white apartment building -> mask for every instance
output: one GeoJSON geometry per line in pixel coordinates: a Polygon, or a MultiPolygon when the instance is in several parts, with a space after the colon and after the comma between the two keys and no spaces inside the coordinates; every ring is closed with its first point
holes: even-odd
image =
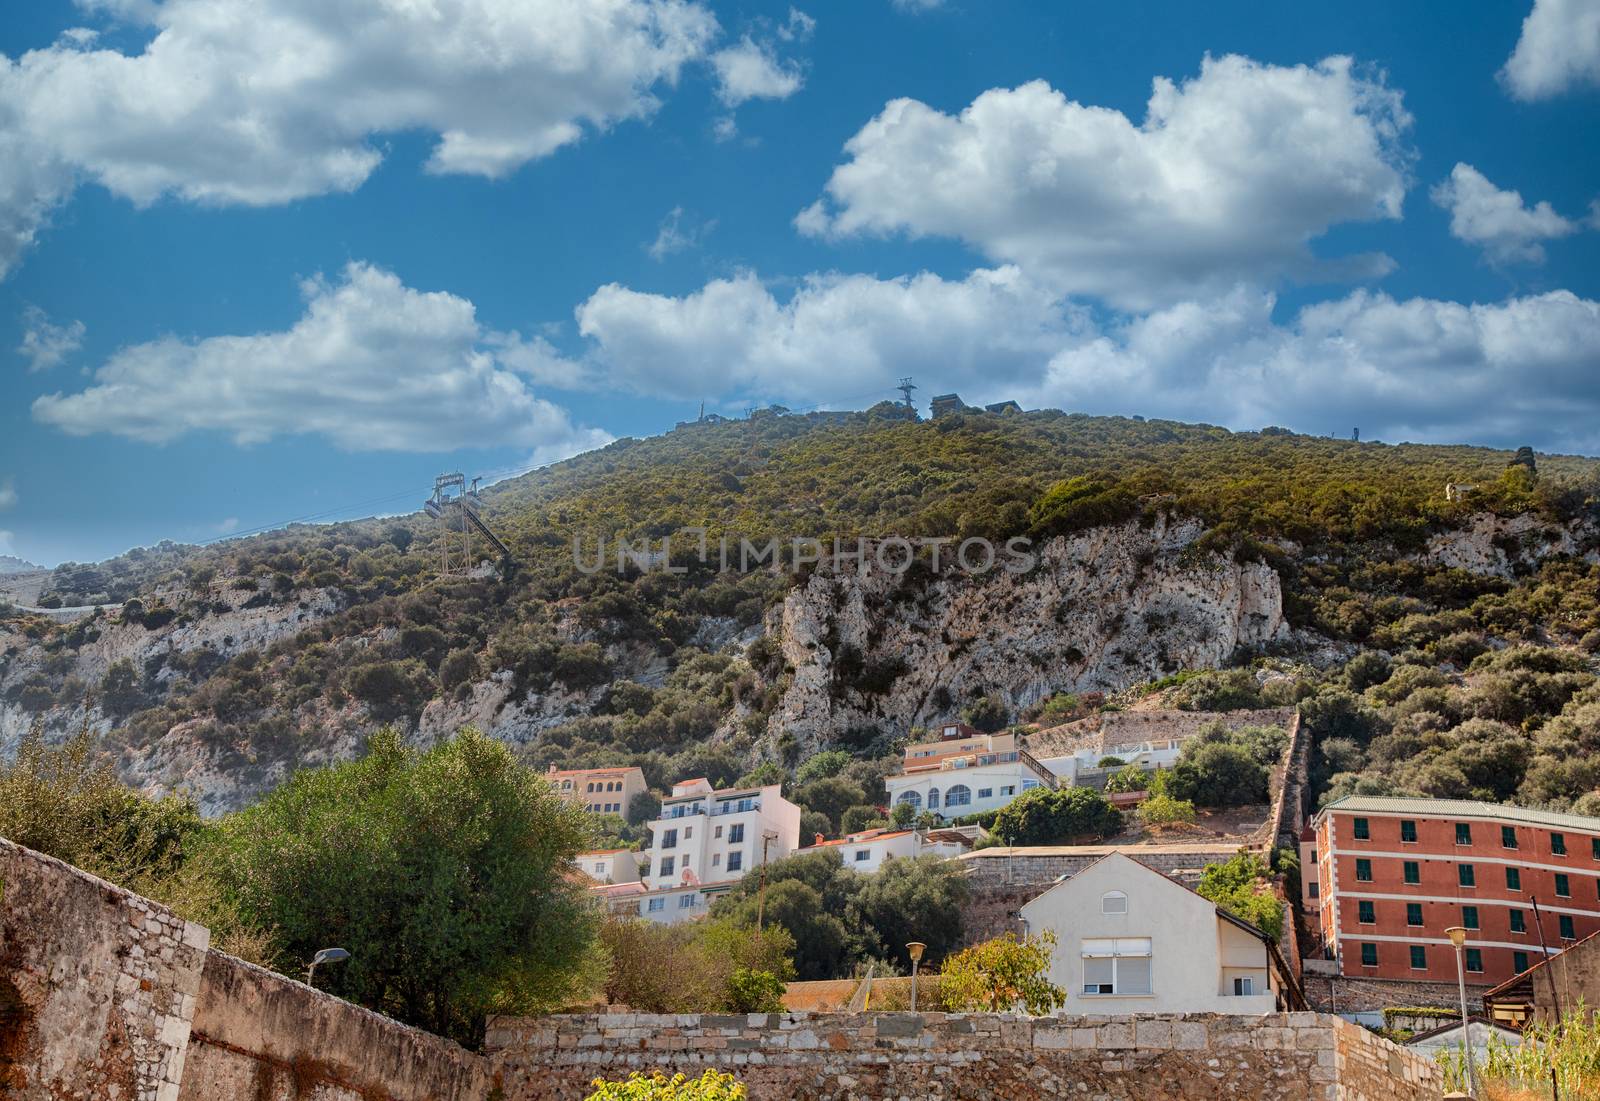
{"type": "Polygon", "coordinates": [[[1195,1013],[1264,1014],[1303,1007],[1303,997],[1275,944],[1263,931],[1225,912],[1184,885],[1121,853],[1110,854],[1026,903],[1020,911],[1027,934],[1054,932],[1057,938],[1048,978],[1067,992],[1064,1014],[1195,1013]]]}
{"type": "Polygon", "coordinates": [[[651,824],[652,838],[646,884],[652,891],[732,882],[764,861],[776,860],[798,849],[801,808],[782,797],[780,785],[714,790],[704,778],[675,783],[672,794],[663,800],[659,818],[651,824]]]}
{"type": "Polygon", "coordinates": [[[945,724],[938,740],[906,746],[902,773],[884,778],[890,805],[908,804],[919,813],[925,809],[948,819],[1001,808],[1024,791],[1040,786],[1053,787],[1058,783],[1053,772],[1018,747],[1014,734],[985,734],[961,723],[945,724]]]}
{"type": "Polygon", "coordinates": [[[849,835],[838,840],[825,840],[818,834],[813,844],[799,850],[800,855],[838,850],[845,867],[866,874],[876,872],[890,859],[924,856],[953,857],[969,851],[984,834],[979,826],[923,831],[880,828],[849,835]]]}
{"type": "Polygon", "coordinates": [[[630,850],[620,849],[600,850],[578,854],[574,859],[575,864],[584,874],[602,884],[612,884],[639,881],[641,877],[636,853],[630,850]]]}

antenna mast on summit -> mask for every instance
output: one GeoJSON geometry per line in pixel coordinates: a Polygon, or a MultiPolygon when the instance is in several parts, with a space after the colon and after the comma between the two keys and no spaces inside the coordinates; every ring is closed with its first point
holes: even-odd
{"type": "Polygon", "coordinates": [[[907,409],[914,409],[914,405],[911,392],[917,389],[911,376],[901,377],[896,388],[902,392],[904,396],[904,404],[907,409]]]}

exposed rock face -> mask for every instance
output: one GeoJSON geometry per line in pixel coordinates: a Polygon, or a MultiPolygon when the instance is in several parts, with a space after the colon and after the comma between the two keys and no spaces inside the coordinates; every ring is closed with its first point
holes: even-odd
{"type": "Polygon", "coordinates": [[[1504,518],[1490,513],[1481,513],[1474,516],[1463,526],[1432,537],[1422,557],[1425,562],[1508,579],[1537,566],[1545,558],[1560,555],[1582,557],[1591,562],[1600,562],[1600,533],[1590,526],[1568,527],[1547,522],[1532,514],[1504,518]]]}
{"type": "Polygon", "coordinates": [[[791,592],[769,622],[795,675],[769,728],[772,735],[790,734],[813,749],[852,728],[873,726],[896,732],[946,719],[954,701],[996,694],[1016,709],[1056,692],[1118,688],[1185,668],[1216,666],[1239,648],[1287,638],[1279,576],[1265,563],[1244,563],[1188,550],[1205,529],[1198,521],[1159,518],[1148,526],[1135,522],[1056,539],[1040,548],[1037,568],[1019,576],[998,570],[977,577],[951,572],[918,584],[879,570],[833,576],[819,573],[791,592]]]}

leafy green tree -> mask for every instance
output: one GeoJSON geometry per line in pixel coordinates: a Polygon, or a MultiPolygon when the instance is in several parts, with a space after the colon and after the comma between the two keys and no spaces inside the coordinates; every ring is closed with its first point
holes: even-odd
{"type": "Polygon", "coordinates": [[[966,876],[956,863],[929,857],[889,860],[873,875],[861,876],[854,893],[850,925],[856,936],[854,951],[856,958],[896,959],[909,941],[925,942],[929,961],[940,960],[962,942],[965,910],[970,893],[966,876]]]}
{"type": "Polygon", "coordinates": [[[763,908],[758,890],[718,904],[713,914],[731,918],[739,923],[754,926],[760,917],[766,925],[782,928],[794,939],[794,970],[800,980],[835,978],[847,972],[851,937],[837,910],[827,908],[824,891],[799,878],[784,878],[768,881],[763,908]]]}
{"type": "Polygon", "coordinates": [[[772,761],[764,761],[740,776],[736,782],[737,787],[758,787],[783,784],[787,779],[787,774],[782,765],[772,761]]]}
{"type": "Polygon", "coordinates": [[[584,1101],[746,1101],[749,1092],[734,1076],[707,1068],[699,1078],[691,1079],[681,1073],[668,1077],[660,1072],[651,1073],[633,1072],[625,1081],[613,1082],[596,1078],[591,1084],[596,1088],[584,1101]]]}
{"type": "Polygon", "coordinates": [[[860,785],[836,776],[829,776],[816,779],[795,787],[790,794],[789,799],[807,811],[814,812],[827,818],[828,828],[824,832],[830,835],[837,834],[843,813],[851,807],[866,802],[866,793],[860,785]]]}
{"type": "Polygon", "coordinates": [[[1107,778],[1105,790],[1109,794],[1127,793],[1147,790],[1149,782],[1149,772],[1137,764],[1127,764],[1107,778]]]}
{"type": "Polygon", "coordinates": [[[899,802],[892,807],[890,815],[891,822],[897,827],[905,828],[911,825],[917,814],[916,810],[910,803],[899,802]]]}
{"type": "Polygon", "coordinates": [[[586,994],[597,978],[596,913],[570,870],[572,857],[589,843],[589,828],[581,811],[555,795],[543,778],[516,763],[505,746],[470,728],[425,752],[410,751],[391,729],[372,736],[365,758],[323,770],[303,770],[256,806],[223,820],[199,858],[246,918],[274,931],[287,960],[302,961],[329,944],[347,948],[352,959],[318,980],[349,999],[468,1044],[479,1041],[484,1016],[491,1012],[533,1012],[567,1003],[586,994]]]}
{"type": "Polygon", "coordinates": [[[661,805],[661,798],[648,790],[637,794],[631,799],[627,808],[626,820],[629,825],[636,827],[654,820],[659,816],[661,805]]]}
{"type": "Polygon", "coordinates": [[[768,1012],[782,1012],[786,984],[772,972],[739,967],[735,969],[729,980],[729,1008],[731,1012],[743,1013],[768,1012]]]}
{"type": "Polygon", "coordinates": [[[138,674],[130,659],[120,659],[110,666],[101,684],[101,696],[105,709],[116,718],[123,718],[146,705],[147,701],[140,688],[138,674]]]}
{"type": "Polygon", "coordinates": [[[1052,931],[1018,939],[1012,932],[970,947],[947,959],[941,971],[940,992],[947,1009],[954,1012],[986,1011],[997,1012],[1019,1009],[1033,1016],[1047,1015],[1066,1002],[1066,991],[1049,981],[1048,974],[1058,939],[1052,931]]]}
{"type": "Polygon", "coordinates": [[[1268,771],[1242,746],[1228,742],[1210,742],[1196,746],[1187,743],[1172,771],[1167,787],[1169,793],[1176,798],[1206,807],[1219,807],[1265,803],[1268,799],[1268,771]]]}
{"type": "Polygon", "coordinates": [[[1260,857],[1244,849],[1226,862],[1205,865],[1197,892],[1228,911],[1260,928],[1275,940],[1281,937],[1283,930],[1283,904],[1270,887],[1271,877],[1266,865],[1260,857]]]}
{"type": "Polygon", "coordinates": [[[1148,826],[1159,826],[1192,823],[1196,820],[1196,810],[1193,803],[1175,798],[1165,793],[1151,796],[1139,805],[1137,813],[1140,820],[1148,826]]]}
{"type": "Polygon", "coordinates": [[[847,808],[841,817],[840,828],[842,834],[848,835],[879,827],[887,826],[890,820],[882,815],[878,808],[870,805],[863,804],[847,808]]]}
{"type": "Polygon", "coordinates": [[[1060,843],[1079,838],[1102,838],[1118,832],[1122,824],[1121,814],[1098,792],[1085,786],[1057,789],[1038,787],[1023,793],[1001,809],[995,819],[993,832],[1009,845],[1042,845],[1060,843]]]}
{"type": "Polygon", "coordinates": [[[647,1012],[754,1012],[769,1004],[773,990],[780,999],[786,980],[793,978],[793,939],[784,928],[770,924],[758,933],[754,926],[726,918],[667,926],[632,918],[608,920],[600,930],[608,961],[605,991],[607,1001],[647,1012]]]}
{"type": "Polygon", "coordinates": [[[995,733],[1003,729],[1010,721],[1011,713],[1004,701],[997,696],[990,695],[979,698],[962,710],[962,718],[968,725],[987,733],[995,733]]]}
{"type": "Polygon", "coordinates": [[[852,763],[853,759],[850,753],[843,750],[826,750],[812,756],[800,764],[795,773],[795,781],[797,785],[804,785],[819,779],[836,776],[852,763]]]}

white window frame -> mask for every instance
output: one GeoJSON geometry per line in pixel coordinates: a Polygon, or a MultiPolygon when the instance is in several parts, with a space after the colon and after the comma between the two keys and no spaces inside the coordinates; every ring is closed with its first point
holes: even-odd
{"type": "Polygon", "coordinates": [[[1102,915],[1126,915],[1128,911],[1128,896],[1122,891],[1110,891],[1102,895],[1101,902],[1102,915]],[[1120,903],[1120,907],[1116,904],[1120,903]]]}
{"type": "Polygon", "coordinates": [[[1098,938],[1083,940],[1081,948],[1081,959],[1083,963],[1083,982],[1079,985],[1082,996],[1090,998],[1109,997],[1147,996],[1153,993],[1153,943],[1151,938],[1098,938]],[[1144,960],[1145,989],[1138,990],[1123,989],[1122,960],[1144,960]],[[1111,983],[1089,982],[1088,964],[1090,960],[1111,961],[1111,983]],[[1112,987],[1108,992],[1097,988],[1105,985],[1112,987]],[[1098,989],[1087,989],[1092,985],[1098,989]]]}
{"type": "Polygon", "coordinates": [[[1233,992],[1234,996],[1254,996],[1253,976],[1242,976],[1233,978],[1233,992]]]}

